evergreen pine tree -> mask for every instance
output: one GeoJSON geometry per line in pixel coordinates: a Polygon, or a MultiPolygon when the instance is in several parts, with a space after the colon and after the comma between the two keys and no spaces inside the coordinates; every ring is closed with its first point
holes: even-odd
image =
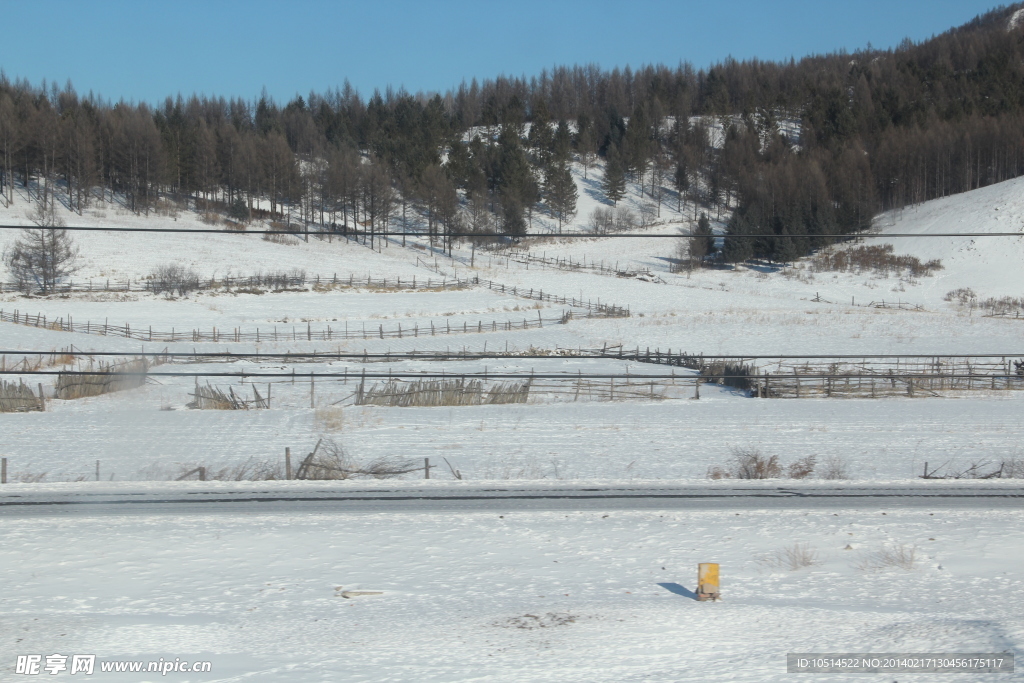
{"type": "Polygon", "coordinates": [[[544,156],[549,152],[552,142],[552,134],[550,126],[550,118],[545,104],[542,99],[533,112],[531,124],[527,139],[528,145],[536,151],[539,155],[544,156]]]}
{"type": "Polygon", "coordinates": [[[750,226],[744,216],[737,212],[730,221],[726,234],[722,251],[722,259],[730,263],[736,263],[748,260],[754,256],[754,248],[753,239],[749,236],[751,232],[750,226]]]}
{"type": "Polygon", "coordinates": [[[517,237],[525,235],[526,231],[526,226],[523,214],[523,206],[515,196],[505,196],[502,200],[502,228],[505,234],[517,237]]]}
{"type": "Polygon", "coordinates": [[[690,182],[687,167],[684,159],[680,157],[677,163],[673,179],[675,190],[676,188],[678,200],[677,211],[681,211],[681,204],[683,196],[690,186],[690,182]]]}
{"type": "Polygon", "coordinates": [[[702,212],[696,227],[693,231],[689,241],[689,252],[692,259],[702,261],[708,256],[715,252],[715,240],[709,219],[705,213],[702,212]]]}
{"type": "Polygon", "coordinates": [[[559,220],[559,230],[564,222],[568,222],[576,211],[576,204],[578,196],[578,192],[569,168],[563,164],[553,164],[548,167],[545,177],[545,193],[551,215],[559,220]]]}
{"type": "Polygon", "coordinates": [[[609,145],[602,188],[607,198],[615,204],[625,195],[625,170],[617,148],[613,145],[609,145]]]}
{"type": "Polygon", "coordinates": [[[561,120],[559,123],[555,132],[552,144],[552,161],[558,165],[563,165],[567,163],[571,160],[572,150],[572,138],[567,124],[565,120],[561,120]]]}

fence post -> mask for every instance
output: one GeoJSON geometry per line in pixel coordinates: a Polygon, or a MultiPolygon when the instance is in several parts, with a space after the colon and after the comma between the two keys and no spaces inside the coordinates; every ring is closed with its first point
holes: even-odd
{"type": "Polygon", "coordinates": [[[100,461],[96,460],[95,480],[99,482],[100,476],[100,461]]]}
{"type": "Polygon", "coordinates": [[[292,478],[291,456],[290,451],[290,447],[285,447],[285,468],[286,480],[291,480],[292,478]]]}
{"type": "Polygon", "coordinates": [[[310,390],[310,407],[311,409],[315,408],[315,377],[312,371],[310,374],[311,383],[310,390]]]}
{"type": "Polygon", "coordinates": [[[45,412],[45,397],[43,391],[42,383],[38,383],[39,397],[39,405],[41,411],[45,412]]]}
{"type": "Polygon", "coordinates": [[[0,484],[7,484],[7,458],[3,456],[0,460],[0,484]]]}
{"type": "Polygon", "coordinates": [[[430,473],[429,471],[431,467],[429,462],[429,458],[424,458],[425,465],[424,466],[425,475],[425,479],[430,479],[430,473]]]}

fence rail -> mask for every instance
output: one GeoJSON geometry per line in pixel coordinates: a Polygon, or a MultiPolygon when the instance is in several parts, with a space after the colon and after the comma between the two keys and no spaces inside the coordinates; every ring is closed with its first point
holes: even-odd
{"type": "Polygon", "coordinates": [[[253,399],[245,399],[234,392],[233,387],[228,387],[227,394],[219,388],[210,385],[200,386],[197,377],[194,393],[190,394],[194,399],[186,407],[191,408],[209,410],[235,410],[270,409],[270,384],[267,385],[267,394],[265,398],[260,394],[255,384],[250,385],[253,395],[253,399]]]}
{"type": "Polygon", "coordinates": [[[150,364],[146,359],[136,359],[114,364],[100,363],[97,367],[84,371],[67,371],[58,373],[55,388],[55,397],[59,399],[75,399],[96,396],[140,387],[144,385],[150,364]]]}
{"type": "MultiPolygon", "coordinates": [[[[18,311],[8,312],[0,310],[0,321],[58,331],[117,337],[153,342],[205,342],[226,343],[296,341],[327,341],[357,339],[398,339],[459,334],[484,333],[535,329],[551,325],[566,324],[574,318],[570,310],[555,316],[544,317],[538,310],[537,318],[525,317],[519,320],[512,319],[454,323],[449,319],[422,325],[416,323],[404,326],[400,323],[386,328],[382,324],[366,326],[364,322],[359,328],[353,329],[346,323],[337,327],[330,325],[314,329],[310,322],[303,328],[292,325],[290,329],[279,326],[246,330],[239,328],[222,329],[160,330],[147,326],[118,325],[108,323],[76,322],[71,318],[48,319],[44,314],[29,315],[18,311]]],[[[588,312],[584,317],[605,317],[598,313],[588,312]]]]}
{"type": "Polygon", "coordinates": [[[16,383],[0,380],[0,413],[9,412],[45,411],[45,400],[41,384],[39,388],[39,396],[37,397],[31,388],[22,382],[16,383]]]}
{"type": "Polygon", "coordinates": [[[894,357],[876,356],[832,358],[713,357],[687,353],[635,348],[607,348],[583,350],[581,354],[693,369],[718,382],[751,390],[755,396],[776,398],[831,397],[905,395],[913,396],[922,392],[936,394],[943,391],[1024,390],[1024,356],[898,356],[894,357]]]}
{"type": "MultiPolygon", "coordinates": [[[[75,323],[72,317],[51,319],[41,313],[31,314],[0,309],[0,321],[60,331],[123,337],[143,341],[166,342],[232,342],[309,341],[326,341],[352,339],[398,338],[522,330],[542,327],[546,324],[566,324],[574,315],[568,311],[556,317],[544,318],[539,311],[536,319],[477,321],[475,326],[464,320],[461,327],[447,319],[443,326],[430,321],[429,325],[398,326],[385,330],[383,324],[367,329],[364,323],[358,330],[349,329],[347,322],[343,327],[328,326],[314,331],[310,322],[304,331],[294,325],[290,330],[277,328],[244,331],[240,328],[200,330],[153,330],[152,326],[132,327],[127,322],[123,325],[110,324],[108,319],[101,323],[75,323]]],[[[517,287],[475,277],[463,279],[422,280],[394,278],[390,286],[400,289],[429,289],[477,286],[486,286],[489,290],[531,300],[584,309],[587,317],[629,317],[629,309],[612,304],[555,295],[540,289],[517,287]]],[[[369,277],[364,281],[327,281],[331,283],[341,282],[343,286],[388,287],[388,278],[376,280],[369,277]]]]}
{"type": "MultiPolygon", "coordinates": [[[[630,317],[629,307],[621,307],[613,304],[601,303],[599,298],[595,299],[584,299],[582,293],[579,299],[544,293],[542,289],[527,288],[515,286],[508,286],[502,283],[491,280],[482,280],[477,276],[466,280],[476,285],[485,286],[491,290],[519,297],[553,303],[560,305],[586,309],[592,313],[605,317],[630,317]]],[[[443,275],[439,266],[417,258],[417,264],[433,270],[437,273],[443,275]]]]}
{"type": "MultiPolygon", "coordinates": [[[[422,279],[394,277],[374,278],[370,276],[359,278],[353,275],[339,278],[335,273],[332,277],[310,276],[289,276],[285,277],[257,275],[237,278],[225,277],[199,281],[198,289],[253,288],[270,285],[285,288],[290,286],[335,287],[398,290],[419,290],[462,289],[477,286],[483,286],[493,291],[518,297],[586,310],[606,317],[629,317],[629,309],[597,300],[560,296],[539,289],[510,286],[492,280],[482,279],[476,276],[467,278],[447,277],[422,279]]],[[[100,284],[89,281],[76,283],[72,281],[53,286],[52,293],[94,292],[140,292],[153,291],[157,287],[152,281],[143,279],[111,280],[107,279],[100,284]]],[[[19,283],[0,283],[0,293],[7,291],[23,291],[19,283]]]]}
{"type": "Polygon", "coordinates": [[[510,249],[495,253],[492,258],[498,258],[527,265],[534,264],[566,271],[579,272],[590,272],[607,276],[628,278],[643,276],[652,279],[656,277],[650,269],[620,268],[618,261],[606,263],[602,260],[595,261],[592,259],[588,262],[585,255],[581,260],[575,260],[571,257],[547,257],[545,253],[540,256],[521,250],[510,249]]]}
{"type": "Polygon", "coordinates": [[[522,403],[551,399],[558,401],[601,401],[658,400],[690,397],[689,390],[679,391],[680,387],[693,387],[700,379],[694,376],[647,378],[642,376],[597,378],[581,375],[576,376],[552,377],[526,377],[523,381],[488,381],[470,376],[452,376],[448,379],[428,381],[422,380],[405,381],[398,379],[367,383],[364,379],[359,381],[355,392],[337,403],[346,402],[351,399],[355,405],[377,405],[397,407],[426,406],[453,406],[522,403]]]}
{"type": "MultiPolygon", "coordinates": [[[[204,290],[269,287],[275,289],[286,289],[292,287],[337,287],[412,290],[431,289],[457,289],[471,286],[471,280],[446,278],[437,279],[407,278],[396,277],[390,278],[357,277],[351,274],[340,278],[335,274],[329,277],[317,274],[312,276],[291,274],[259,274],[249,276],[200,278],[191,289],[204,290]]],[[[167,288],[165,284],[155,280],[142,278],[108,279],[98,281],[90,279],[76,282],[72,280],[52,286],[51,293],[101,292],[152,292],[167,288]]],[[[12,282],[0,282],[0,293],[20,291],[39,292],[39,288],[31,284],[12,282]]]]}

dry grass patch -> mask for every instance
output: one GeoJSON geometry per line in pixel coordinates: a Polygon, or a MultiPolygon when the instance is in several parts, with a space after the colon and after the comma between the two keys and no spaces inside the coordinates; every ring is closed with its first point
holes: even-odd
{"type": "Polygon", "coordinates": [[[333,432],[342,431],[344,427],[344,412],[342,406],[326,406],[316,408],[315,413],[315,419],[318,431],[327,432],[333,432]]]}
{"type": "Polygon", "coordinates": [[[494,626],[505,628],[512,628],[528,630],[564,626],[575,623],[579,617],[570,613],[562,613],[550,612],[542,615],[526,614],[494,622],[494,626]]]}
{"type": "Polygon", "coordinates": [[[816,549],[805,543],[795,543],[789,546],[778,549],[761,558],[759,561],[762,565],[771,569],[782,569],[793,571],[822,564],[816,549]]]}
{"type": "MultiPolygon", "coordinates": [[[[422,471],[424,466],[413,460],[400,457],[385,457],[365,462],[358,462],[341,443],[330,438],[321,438],[312,452],[299,460],[295,474],[295,479],[324,480],[341,480],[365,477],[377,479],[386,479],[398,477],[411,472],[422,471]]],[[[293,460],[293,468],[297,464],[293,460]]]]}
{"type": "Polygon", "coordinates": [[[916,257],[908,255],[896,255],[892,244],[871,246],[862,246],[848,249],[826,250],[813,257],[811,267],[814,272],[832,271],[845,272],[859,272],[868,271],[880,276],[886,277],[893,274],[914,277],[928,276],[943,268],[940,260],[934,259],[923,263],[916,257]]]}
{"type": "Polygon", "coordinates": [[[355,401],[357,405],[376,405],[392,407],[412,407],[484,405],[526,403],[530,393],[531,381],[515,382],[498,382],[485,386],[481,380],[454,379],[450,380],[420,380],[409,382],[394,380],[365,387],[360,384],[355,401]]]}
{"type": "Polygon", "coordinates": [[[55,391],[57,398],[68,400],[89,397],[141,387],[146,383],[146,374],[150,365],[146,359],[138,359],[116,364],[99,364],[94,368],[91,364],[88,372],[81,374],[73,374],[62,372],[58,375],[55,391]]]}
{"type": "Polygon", "coordinates": [[[876,571],[894,568],[902,569],[908,571],[915,569],[919,559],[916,546],[909,546],[905,544],[894,544],[884,546],[877,550],[865,553],[858,559],[854,566],[861,571],[876,571]]]}
{"type": "Polygon", "coordinates": [[[260,481],[285,480],[285,474],[283,464],[279,462],[261,461],[251,459],[236,465],[220,467],[207,467],[198,463],[182,464],[179,468],[174,480],[193,479],[198,479],[200,467],[204,470],[204,481],[260,481]]]}
{"type": "Polygon", "coordinates": [[[709,468],[707,476],[712,479],[771,479],[782,478],[784,472],[789,479],[804,479],[814,473],[816,464],[816,456],[812,455],[797,459],[784,467],[776,455],[767,455],[761,452],[759,448],[750,447],[732,448],[732,456],[725,466],[713,466],[709,468]]]}
{"type": "Polygon", "coordinates": [[[828,480],[845,480],[850,478],[850,468],[848,460],[841,456],[834,455],[824,458],[821,469],[819,471],[819,477],[828,480]]]}

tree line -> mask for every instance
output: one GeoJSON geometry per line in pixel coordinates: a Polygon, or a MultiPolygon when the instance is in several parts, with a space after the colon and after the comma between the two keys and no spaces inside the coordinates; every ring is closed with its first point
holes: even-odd
{"type": "Polygon", "coordinates": [[[727,60],[703,70],[688,64],[603,70],[594,65],[557,67],[536,76],[465,82],[442,94],[414,94],[389,88],[365,99],[348,85],[279,104],[265,93],[254,100],[176,96],[157,105],[110,102],[53,84],[38,86],[0,74],[0,196],[10,204],[16,187],[79,212],[97,195],[121,196],[130,210],[146,214],[163,197],[228,210],[237,215],[377,231],[421,215],[430,233],[440,237],[458,231],[525,235],[538,211],[563,225],[576,213],[577,190],[569,169],[574,161],[588,179],[600,159],[600,187],[610,203],[621,200],[631,179],[652,205],[692,203],[695,222],[699,210],[729,218],[722,258],[732,261],[761,257],[783,262],[870,224],[876,213],[1018,177],[1024,166],[1024,30],[1007,23],[1016,6],[996,10],[925,42],[777,62],[727,60]]]}

